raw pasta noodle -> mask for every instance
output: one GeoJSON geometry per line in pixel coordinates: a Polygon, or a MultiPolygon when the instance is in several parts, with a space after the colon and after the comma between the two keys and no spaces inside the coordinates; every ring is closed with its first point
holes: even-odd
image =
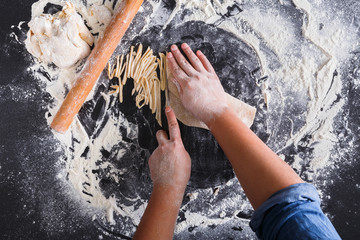
{"type": "Polygon", "coordinates": [[[159,54],[160,58],[158,58],[160,74],[160,79],[161,89],[163,92],[166,88],[166,70],[167,68],[166,55],[162,53],[159,54]]]}
{"type": "Polygon", "coordinates": [[[119,100],[121,104],[123,101],[123,86],[121,82],[119,80],[119,100]]]}
{"type": "Polygon", "coordinates": [[[123,101],[123,88],[126,83],[128,78],[132,78],[134,83],[134,87],[132,90],[131,95],[135,95],[135,104],[140,109],[146,105],[148,105],[160,126],[162,125],[161,116],[161,91],[166,90],[166,55],[162,53],[159,54],[159,58],[153,55],[152,49],[148,47],[143,55],[143,45],[141,44],[137,47],[137,51],[134,51],[135,47],[131,45],[129,53],[126,56],[122,55],[116,57],[116,62],[113,67],[111,63],[108,64],[108,75],[109,79],[118,78],[118,85],[112,85],[111,88],[114,89],[110,94],[119,94],[119,100],[121,104],[123,101]],[[159,79],[157,69],[159,69],[160,78],[159,79]]]}
{"type": "Polygon", "coordinates": [[[115,77],[120,78],[121,75],[124,70],[125,66],[123,66],[124,55],[121,55],[121,59],[119,63],[119,55],[117,58],[117,64],[118,64],[116,68],[117,71],[116,72],[115,77]]]}
{"type": "Polygon", "coordinates": [[[114,70],[115,64],[113,68],[111,63],[108,63],[108,71],[107,71],[109,79],[112,79],[114,77],[115,69],[114,70]]]}
{"type": "Polygon", "coordinates": [[[126,83],[126,81],[128,77],[127,73],[128,71],[129,53],[126,57],[126,61],[125,66],[124,74],[122,82],[123,85],[127,84],[126,83]]]}
{"type": "Polygon", "coordinates": [[[160,58],[160,59],[157,60],[160,61],[159,69],[160,75],[160,80],[161,90],[166,92],[165,93],[165,105],[169,105],[169,98],[168,91],[166,91],[164,90],[168,89],[167,75],[167,69],[168,69],[166,57],[167,57],[167,52],[166,54],[162,53],[159,54],[160,58]]]}

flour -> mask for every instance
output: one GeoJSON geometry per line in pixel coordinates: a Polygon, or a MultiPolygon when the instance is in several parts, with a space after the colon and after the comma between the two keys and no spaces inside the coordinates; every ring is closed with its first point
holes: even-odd
{"type": "MultiPolygon", "coordinates": [[[[152,26],[159,25],[164,29],[171,23],[198,20],[211,24],[230,32],[250,46],[256,52],[261,67],[259,71],[261,76],[268,76],[265,81],[257,83],[262,91],[264,102],[260,107],[268,114],[266,120],[258,125],[260,130],[269,134],[265,142],[285,160],[291,159],[290,165],[308,181],[316,182],[317,172],[329,167],[336,168],[336,156],[333,152],[339,141],[334,131],[335,119],[341,112],[346,100],[339,97],[343,85],[341,64],[348,58],[351,51],[359,45],[356,34],[356,26],[350,25],[340,16],[333,18],[331,13],[333,9],[317,2],[293,0],[294,8],[289,1],[269,1],[201,0],[197,1],[177,0],[175,7],[172,11],[163,7],[163,1],[154,1],[145,2],[141,11],[145,14],[150,4],[153,12],[144,18],[147,25],[140,33],[152,26]]],[[[105,191],[100,178],[105,178],[115,184],[121,185],[125,179],[134,174],[134,169],[121,167],[121,162],[129,158],[138,163],[140,154],[128,155],[129,149],[134,148],[136,153],[144,151],[139,147],[135,147],[139,127],[127,121],[122,112],[108,111],[97,120],[90,137],[80,118],[76,118],[69,131],[64,135],[53,132],[61,144],[57,150],[65,152],[61,162],[62,169],[56,177],[70,190],[69,198],[82,198],[77,202],[84,215],[91,215],[92,220],[112,224],[109,229],[122,228],[126,234],[132,235],[147,205],[148,196],[129,187],[133,194],[119,193],[112,189],[105,191]]],[[[248,225],[252,209],[235,177],[224,185],[205,189],[187,190],[175,231],[177,239],[187,239],[199,232],[213,236],[238,236],[234,229],[243,229],[241,233],[249,239],[255,238],[248,225]]],[[[46,84],[46,91],[53,97],[45,117],[49,124],[83,65],[82,61],[76,61],[66,69],[55,68],[44,63],[34,62],[27,71],[46,84]]],[[[85,4],[80,0],[72,0],[72,4],[90,29],[95,45],[101,36],[119,2],[110,1],[90,0],[85,4]]],[[[11,85],[6,88],[0,86],[0,93],[19,102],[37,93],[32,91],[21,92],[21,88],[11,85]]],[[[64,6],[61,0],[40,0],[32,6],[32,19],[39,17],[48,2],[64,6]]],[[[103,109],[116,109],[115,101],[104,90],[99,97],[93,91],[86,100],[102,97],[103,101],[103,109]]],[[[104,78],[99,78],[99,84],[108,85],[104,78]]]]}
{"type": "MultiPolygon", "coordinates": [[[[113,215],[115,211],[119,215],[123,216],[127,214],[117,205],[117,201],[114,195],[107,198],[104,196],[99,185],[100,179],[95,176],[92,172],[98,169],[106,169],[108,173],[117,183],[125,169],[119,170],[110,163],[97,164],[101,159],[101,149],[107,149],[109,152],[113,146],[122,141],[119,129],[119,124],[128,128],[132,127],[121,118],[115,119],[111,119],[96,140],[89,139],[88,135],[80,122],[76,119],[67,134],[63,135],[54,133],[57,138],[63,143],[63,147],[67,156],[66,168],[68,172],[68,177],[73,186],[84,199],[89,202],[95,207],[105,209],[107,219],[111,224],[115,224],[113,215]],[[90,158],[82,156],[86,148],[88,149],[90,158]]],[[[55,106],[49,107],[49,113],[46,117],[50,125],[52,119],[65,96],[67,91],[72,87],[73,81],[76,77],[78,70],[82,63],[75,64],[78,60],[74,61],[67,65],[68,69],[55,69],[50,66],[39,63],[35,64],[28,69],[37,77],[47,83],[47,90],[54,99],[55,106]]],[[[111,18],[112,12],[108,7],[100,4],[99,1],[89,1],[89,9],[79,1],[73,1],[76,11],[81,13],[90,27],[93,34],[100,36],[111,18]]],[[[49,1],[39,1],[33,5],[32,14],[33,19],[38,19],[41,14],[44,7],[49,1]]],[[[109,105],[109,95],[103,94],[106,104],[109,105]]],[[[74,14],[73,5],[69,3],[68,7],[74,14]]],[[[50,1],[54,4],[64,4],[60,1],[50,1]]],[[[121,158],[123,152],[119,151],[117,157],[121,158]]],[[[89,95],[88,99],[93,98],[93,92],[89,95]]],[[[95,43],[98,41],[96,37],[95,43]]]]}
{"type": "Polygon", "coordinates": [[[100,24],[101,25],[107,26],[111,20],[112,14],[111,10],[105,6],[98,3],[97,3],[90,7],[90,16],[94,16],[95,18],[100,24]]]}
{"type": "MultiPolygon", "coordinates": [[[[251,8],[239,15],[239,22],[246,22],[251,29],[249,38],[249,31],[242,32],[232,26],[240,27],[235,23],[225,23],[219,26],[232,32],[252,45],[258,54],[265,69],[264,73],[270,76],[267,86],[283,85],[280,96],[275,96],[267,91],[267,87],[263,88],[267,106],[270,110],[280,103],[284,106],[289,99],[284,100],[282,95],[291,89],[301,92],[304,99],[308,98],[306,122],[303,128],[291,135],[284,147],[285,148],[291,145],[298,145],[300,141],[306,134],[313,133],[309,145],[314,145],[314,160],[310,163],[313,170],[321,168],[328,164],[329,152],[332,148],[335,137],[332,131],[333,119],[341,109],[344,103],[343,99],[333,104],[341,90],[341,77],[339,72],[332,81],[335,70],[339,67],[338,62],[354,47],[350,44],[355,42],[355,35],[346,35],[345,30],[334,26],[340,26],[345,24],[338,21],[332,21],[330,29],[325,37],[318,34],[318,27],[311,9],[307,9],[308,21],[303,24],[303,34],[310,44],[304,43],[296,34],[294,24],[290,22],[276,10],[270,13],[265,12],[260,9],[251,8]],[[265,40],[271,50],[275,53],[280,64],[279,68],[273,70],[267,57],[262,53],[260,43],[265,40]],[[289,48],[293,48],[291,55],[289,53],[289,48]],[[254,41],[254,35],[259,39],[254,41]]],[[[276,134],[272,136],[268,141],[274,150],[280,151],[279,146],[274,145],[276,134]]],[[[300,1],[303,6],[311,6],[305,1],[300,1]]],[[[269,128],[273,128],[272,123],[268,122],[269,128]]],[[[299,4],[294,0],[295,5],[299,4]]]]}
{"type": "MultiPolygon", "coordinates": [[[[299,28],[287,15],[283,15],[279,10],[265,11],[267,8],[260,8],[256,5],[245,8],[241,14],[221,23],[219,27],[233,33],[253,48],[260,59],[263,74],[269,76],[269,80],[261,84],[267,109],[282,115],[286,113],[286,108],[291,108],[290,104],[296,101],[303,101],[299,105],[307,109],[300,117],[306,120],[299,125],[299,118],[286,117],[291,124],[291,128],[285,141],[279,141],[277,132],[281,122],[271,118],[267,121],[267,128],[271,134],[267,142],[277,153],[281,154],[283,150],[291,146],[300,147],[310,146],[313,150],[310,159],[305,159],[305,154],[294,155],[294,161],[292,167],[300,172],[303,167],[308,164],[310,171],[303,174],[310,181],[314,180],[314,172],[332,164],[336,160],[331,159],[331,152],[338,140],[333,129],[335,117],[341,112],[345,99],[337,99],[342,90],[340,65],[358,45],[355,26],[343,27],[347,25],[341,18],[329,19],[333,16],[326,13],[329,9],[312,8],[310,3],[306,1],[293,1],[296,6],[303,14],[302,36],[299,36],[299,28]],[[263,43],[275,54],[275,59],[270,57],[264,49],[263,43]],[[305,144],[304,139],[308,135],[312,136],[305,144]],[[318,29],[322,22],[326,30],[318,29]],[[269,87],[278,91],[269,91],[269,87]],[[296,92],[298,99],[292,96],[296,92]]],[[[210,13],[218,12],[218,6],[202,1],[177,1],[175,10],[185,6],[192,6],[188,8],[192,13],[184,16],[184,21],[197,20],[202,20],[208,23],[218,22],[221,16],[214,16],[210,13]]],[[[189,223],[200,221],[199,217],[196,213],[193,217],[187,216],[189,223]]],[[[235,1],[223,1],[224,10],[235,1]]],[[[170,16],[168,23],[177,15],[173,12],[170,16]]]]}
{"type": "MultiPolygon", "coordinates": [[[[295,23],[290,21],[288,16],[284,15],[277,9],[267,12],[257,6],[250,7],[228,21],[223,21],[219,27],[233,33],[252,47],[260,59],[263,74],[269,76],[269,80],[262,85],[265,102],[270,111],[281,104],[284,108],[291,97],[287,92],[296,90],[302,94],[300,99],[307,102],[306,123],[301,129],[293,129],[286,143],[276,143],[277,133],[273,131],[267,143],[279,153],[290,145],[299,145],[300,140],[309,133],[313,133],[309,145],[314,146],[314,160],[310,163],[313,170],[320,169],[328,164],[329,152],[332,148],[335,137],[332,131],[333,119],[341,109],[344,103],[343,99],[333,104],[341,90],[341,76],[339,72],[331,82],[334,73],[338,66],[338,61],[346,57],[353,47],[351,43],[355,42],[356,35],[347,34],[345,29],[337,27],[345,24],[338,19],[331,22],[330,31],[323,37],[318,31],[318,24],[311,10],[310,4],[306,1],[294,1],[295,5],[301,9],[305,8],[306,20],[301,28],[306,39],[305,41],[298,35],[295,23]],[[270,58],[262,49],[263,43],[275,54],[276,59],[270,58]],[[268,86],[282,85],[282,89],[277,88],[279,95],[268,92],[268,86]],[[272,61],[278,61],[276,66],[272,61]]],[[[177,5],[191,5],[192,14],[185,16],[185,21],[202,19],[207,22],[218,21],[212,16],[208,16],[210,4],[202,3],[196,4],[178,0],[177,5]]],[[[267,123],[269,129],[277,129],[280,122],[270,118],[267,123]]],[[[223,1],[223,9],[234,3],[234,1],[223,1]]],[[[213,11],[217,12],[218,5],[213,4],[213,11]]]]}
{"type": "Polygon", "coordinates": [[[48,64],[52,63],[61,68],[68,68],[72,66],[80,60],[89,55],[90,51],[90,47],[93,43],[93,37],[85,25],[80,16],[76,12],[73,5],[67,2],[62,11],[54,15],[44,14],[36,17],[29,22],[30,29],[28,33],[25,43],[27,50],[40,61],[44,62],[48,64]]]}

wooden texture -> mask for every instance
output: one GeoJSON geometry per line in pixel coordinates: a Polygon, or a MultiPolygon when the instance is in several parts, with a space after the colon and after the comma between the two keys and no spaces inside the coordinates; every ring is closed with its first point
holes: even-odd
{"type": "Polygon", "coordinates": [[[129,26],[144,0],[123,0],[105,31],[103,37],[98,42],[88,58],[82,70],[73,87],[69,92],[53,120],[51,126],[56,132],[64,133],[68,130],[75,116],[79,111],[96,82],[101,73],[106,65],[107,62],[113,53],[129,26]]]}

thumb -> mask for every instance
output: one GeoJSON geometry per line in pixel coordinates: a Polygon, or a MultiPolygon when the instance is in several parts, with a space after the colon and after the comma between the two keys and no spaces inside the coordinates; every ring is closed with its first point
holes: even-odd
{"type": "Polygon", "coordinates": [[[177,97],[180,98],[181,87],[180,86],[178,82],[173,76],[174,75],[170,74],[168,80],[168,90],[177,97]]]}

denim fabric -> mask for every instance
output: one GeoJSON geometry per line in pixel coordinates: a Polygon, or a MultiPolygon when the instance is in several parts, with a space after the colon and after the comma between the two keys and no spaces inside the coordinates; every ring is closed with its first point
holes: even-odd
{"type": "Polygon", "coordinates": [[[256,210],[251,219],[250,226],[252,229],[260,239],[289,239],[294,240],[299,239],[303,240],[310,239],[341,239],[330,221],[324,214],[320,207],[320,198],[314,186],[306,183],[302,183],[292,185],[275,193],[264,203],[256,210]]]}

